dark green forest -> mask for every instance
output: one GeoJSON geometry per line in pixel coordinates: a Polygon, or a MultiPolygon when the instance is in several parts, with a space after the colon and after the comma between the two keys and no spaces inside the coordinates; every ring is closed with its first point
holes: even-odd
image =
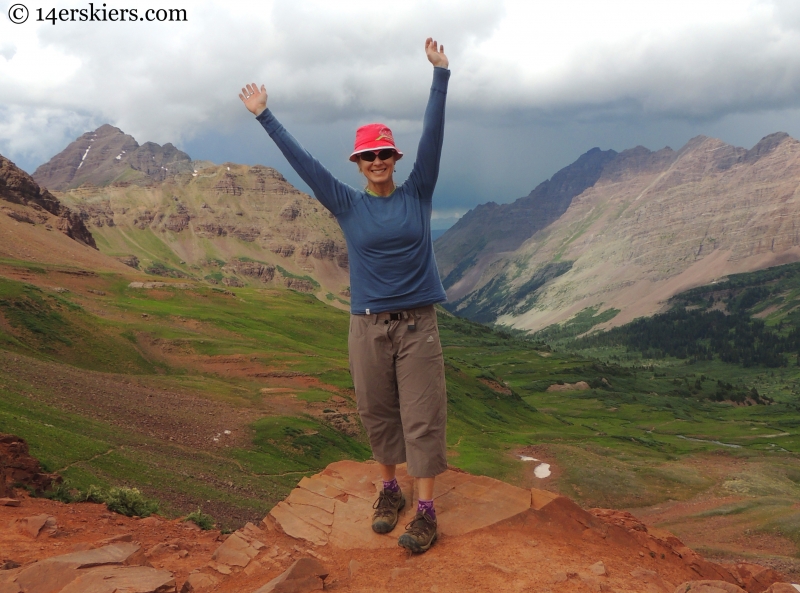
{"type": "Polygon", "coordinates": [[[657,359],[669,356],[691,361],[716,360],[748,367],[758,366],[776,368],[798,363],[798,353],[800,349],[800,264],[787,264],[752,273],[732,275],[726,281],[689,290],[674,297],[671,301],[671,310],[648,318],[641,318],[621,327],[579,338],[573,345],[578,348],[621,346],[640,353],[646,358],[657,359]]]}

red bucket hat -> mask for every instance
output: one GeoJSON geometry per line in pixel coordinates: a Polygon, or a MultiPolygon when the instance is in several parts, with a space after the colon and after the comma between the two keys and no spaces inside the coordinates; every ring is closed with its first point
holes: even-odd
{"type": "Polygon", "coordinates": [[[396,148],[392,133],[389,127],[381,123],[372,123],[357,128],[354,146],[354,152],[350,155],[349,160],[354,162],[358,159],[357,155],[362,152],[373,151],[389,148],[395,150],[397,154],[397,160],[403,157],[403,153],[396,148]]]}

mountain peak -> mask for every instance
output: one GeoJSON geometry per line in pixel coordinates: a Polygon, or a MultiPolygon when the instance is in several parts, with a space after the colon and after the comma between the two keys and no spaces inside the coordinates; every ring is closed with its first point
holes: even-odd
{"type": "Polygon", "coordinates": [[[97,186],[105,186],[113,183],[147,185],[161,181],[171,174],[192,171],[191,157],[170,143],[161,146],[153,142],[145,142],[142,146],[131,136],[109,124],[104,124],[93,131],[86,132],[34,172],[33,177],[39,184],[52,190],[64,191],[87,183],[97,186]]]}
{"type": "Polygon", "coordinates": [[[775,149],[787,140],[793,140],[786,132],[777,132],[768,135],[763,138],[752,148],[745,153],[744,161],[752,163],[758,160],[775,149]]]}

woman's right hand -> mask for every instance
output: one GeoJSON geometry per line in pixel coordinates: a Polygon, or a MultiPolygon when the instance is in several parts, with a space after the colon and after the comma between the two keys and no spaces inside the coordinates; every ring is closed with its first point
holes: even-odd
{"type": "Polygon", "coordinates": [[[267,97],[268,97],[265,86],[262,84],[260,90],[255,82],[247,85],[242,90],[239,97],[244,104],[246,108],[256,116],[260,115],[267,107],[267,97]]]}

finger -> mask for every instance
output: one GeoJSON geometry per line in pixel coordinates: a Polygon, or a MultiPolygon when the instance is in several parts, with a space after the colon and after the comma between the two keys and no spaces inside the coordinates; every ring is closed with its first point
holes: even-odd
{"type": "Polygon", "coordinates": [[[238,96],[243,103],[247,101],[246,100],[243,94],[240,93],[238,96]]]}
{"type": "Polygon", "coordinates": [[[444,47],[442,44],[440,47],[440,53],[444,54],[444,47]]]}
{"type": "Polygon", "coordinates": [[[246,97],[249,93],[247,89],[243,87],[241,90],[241,95],[239,96],[243,96],[242,95],[246,97]]]}
{"type": "Polygon", "coordinates": [[[436,52],[438,51],[438,43],[435,39],[432,44],[433,51],[436,52]]]}
{"type": "Polygon", "coordinates": [[[266,90],[265,85],[262,84],[261,87],[261,92],[265,95],[267,94],[266,90]]]}
{"type": "Polygon", "coordinates": [[[429,38],[426,39],[425,44],[425,49],[427,50],[433,40],[430,36],[429,38]]]}

